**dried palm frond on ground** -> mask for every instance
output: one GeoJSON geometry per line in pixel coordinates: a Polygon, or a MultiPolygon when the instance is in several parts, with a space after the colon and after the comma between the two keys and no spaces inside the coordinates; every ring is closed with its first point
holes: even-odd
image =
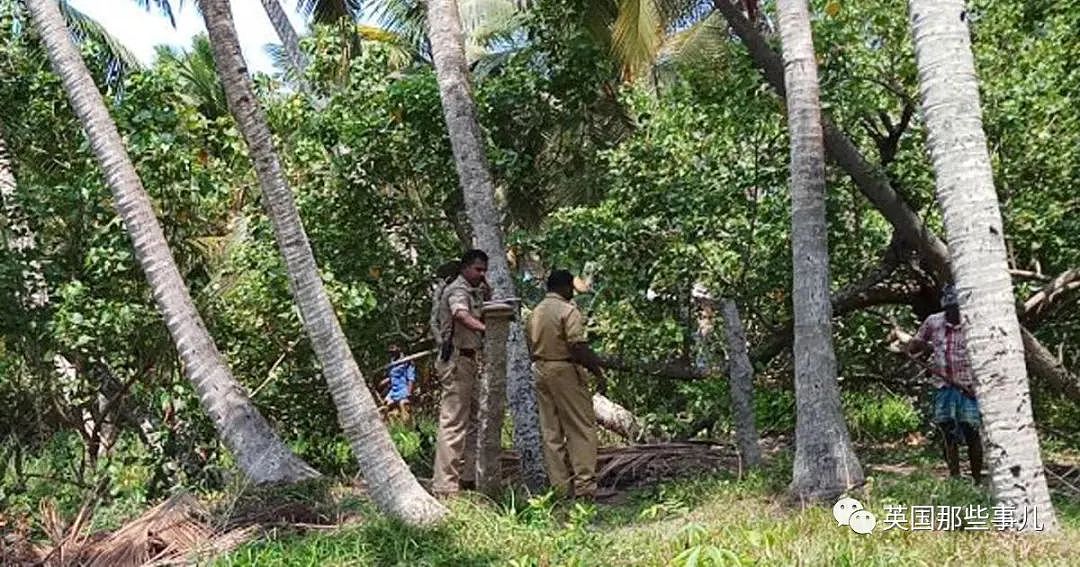
{"type": "Polygon", "coordinates": [[[714,472],[721,470],[737,470],[739,458],[727,447],[708,442],[670,442],[613,448],[603,448],[598,452],[597,481],[600,488],[625,489],[653,484],[684,476],[714,472]]]}
{"type": "Polygon", "coordinates": [[[110,565],[139,565],[182,558],[204,548],[215,549],[214,541],[219,534],[211,527],[211,520],[207,511],[189,494],[180,494],[165,501],[97,543],[84,547],[80,554],[85,563],[93,567],[110,565]]]}
{"type": "Polygon", "coordinates": [[[255,537],[267,527],[291,527],[299,530],[340,524],[348,518],[340,517],[332,519],[307,503],[286,500],[273,502],[266,500],[249,503],[217,513],[211,511],[188,493],[180,493],[149,510],[112,533],[87,534],[91,509],[86,505],[70,525],[64,524],[51,501],[44,501],[41,510],[41,524],[49,539],[48,544],[30,545],[24,530],[21,536],[13,533],[4,538],[2,565],[30,565],[52,567],[84,566],[91,567],[133,567],[147,565],[157,566],[189,564],[193,559],[221,554],[255,537]]]}
{"type": "MultiPolygon", "coordinates": [[[[623,492],[687,476],[705,474],[722,470],[737,474],[742,472],[741,461],[733,444],[711,441],[684,441],[644,444],[614,447],[603,447],[598,450],[597,481],[603,495],[608,496],[615,492],[623,492]]],[[[513,485],[518,482],[519,468],[518,455],[512,451],[505,451],[502,456],[504,484],[513,485]]],[[[768,456],[785,446],[786,441],[781,437],[762,440],[762,451],[768,456]]]]}
{"type": "Polygon", "coordinates": [[[4,559],[5,564],[23,565],[112,567],[166,564],[203,550],[216,553],[225,551],[244,540],[237,531],[218,533],[212,526],[208,512],[189,494],[178,494],[149,510],[111,534],[102,533],[91,535],[86,533],[89,516],[86,506],[69,526],[63,522],[51,501],[44,501],[41,507],[41,523],[50,540],[47,545],[20,545],[21,553],[4,559]]]}

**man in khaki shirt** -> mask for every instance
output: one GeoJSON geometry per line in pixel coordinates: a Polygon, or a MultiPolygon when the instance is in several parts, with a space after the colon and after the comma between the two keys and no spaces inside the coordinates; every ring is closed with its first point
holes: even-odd
{"type": "Polygon", "coordinates": [[[459,276],[444,288],[439,300],[438,318],[440,351],[435,364],[442,388],[432,490],[438,495],[453,495],[463,488],[470,488],[475,481],[476,418],[479,392],[479,376],[485,327],[481,319],[481,305],[491,295],[486,280],[488,257],[482,250],[469,250],[461,258],[459,276]]]}
{"type": "Polygon", "coordinates": [[[572,482],[575,498],[588,500],[595,497],[597,450],[596,419],[583,365],[597,377],[597,390],[604,391],[606,382],[599,360],[586,343],[583,316],[571,300],[574,293],[573,278],[569,271],[556,270],[549,276],[547,284],[548,293],[533,311],[527,324],[527,333],[532,355],[544,447],[545,463],[551,484],[561,493],[568,494],[572,482]]]}

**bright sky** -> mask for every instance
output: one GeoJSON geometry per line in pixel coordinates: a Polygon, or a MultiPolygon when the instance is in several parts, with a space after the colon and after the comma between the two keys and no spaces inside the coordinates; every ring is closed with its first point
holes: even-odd
{"type": "MultiPolygon", "coordinates": [[[[205,30],[202,17],[195,8],[196,0],[183,0],[183,8],[176,15],[176,29],[172,28],[168,19],[154,8],[149,12],[138,6],[134,0],[69,0],[70,4],[99,22],[130,49],[144,62],[148,64],[153,60],[155,45],[166,44],[186,49],[190,48],[190,37],[205,30]]],[[[274,67],[264,48],[266,44],[280,42],[259,0],[232,0],[231,5],[244,56],[253,71],[272,72],[274,67]]],[[[306,28],[302,17],[295,12],[296,0],[284,0],[283,5],[300,34],[306,28]]],[[[173,0],[174,10],[181,0],[173,0]]]]}

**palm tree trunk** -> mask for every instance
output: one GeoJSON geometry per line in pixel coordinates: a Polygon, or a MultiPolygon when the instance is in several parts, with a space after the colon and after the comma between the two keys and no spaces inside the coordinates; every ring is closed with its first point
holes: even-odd
{"type": "MultiPolygon", "coordinates": [[[[1049,530],[1056,526],[1033,420],[1022,338],[1009,272],[1001,217],[982,122],[977,80],[963,0],[909,0],[909,6],[928,146],[936,178],[937,198],[943,212],[945,229],[966,332],[968,353],[975,376],[992,489],[995,499],[1022,514],[1034,509],[1049,530]]],[[[1020,529],[1031,530],[1034,526],[1026,525],[1020,529]]]]}
{"type": "Polygon", "coordinates": [[[318,473],[289,450],[254,406],[242,387],[233,377],[207,331],[172,256],[150,201],[127,154],[115,125],[78,51],[71,42],[70,34],[54,0],[28,0],[27,4],[53,67],[61,79],[67,96],[89,139],[94,153],[102,169],[125,227],[133,241],[136,257],[148,281],[156,303],[179,353],[186,377],[192,382],[204,409],[210,416],[224,442],[236,458],[239,466],[250,479],[257,483],[293,482],[317,477],[318,473]]]}
{"type": "Polygon", "coordinates": [[[825,199],[825,160],[816,62],[812,40],[807,0],[781,0],[777,3],[784,62],[789,134],[791,141],[791,173],[794,334],[795,385],[797,406],[796,443],[792,489],[797,496],[810,499],[830,499],[864,482],[863,471],[852,447],[842,413],[831,332],[830,274],[825,199]]]}
{"type": "Polygon", "coordinates": [[[749,356],[744,328],[735,302],[729,298],[722,301],[721,310],[725,325],[729,366],[730,394],[738,449],[743,461],[747,467],[754,468],[761,464],[760,440],[755,422],[753,399],[753,369],[749,356]]]}
{"type": "MultiPolygon", "coordinates": [[[[477,246],[490,254],[489,277],[495,297],[515,297],[516,292],[507,261],[499,213],[494,200],[494,185],[485,152],[485,140],[479,124],[471,92],[458,8],[456,0],[429,0],[427,4],[428,32],[443,109],[467,212],[477,246]]],[[[521,457],[523,476],[527,485],[534,489],[547,484],[540,449],[539,420],[527,349],[520,321],[514,321],[511,326],[507,348],[507,388],[514,429],[514,444],[521,457]]],[[[482,427],[495,428],[501,423],[502,415],[495,415],[481,407],[479,416],[482,427]]]]}
{"type": "Polygon", "coordinates": [[[279,0],[261,0],[263,7],[279,38],[287,55],[294,72],[302,79],[308,63],[307,59],[301,50],[299,45],[300,39],[279,0]]]}
{"type": "Polygon", "coordinates": [[[215,60],[231,111],[248,145],[260,183],[263,205],[273,225],[279,249],[283,257],[291,291],[338,412],[338,418],[355,454],[374,501],[386,513],[413,525],[426,525],[440,520],[447,512],[418,483],[395,448],[349,348],[336,314],[325,291],[312,250],[272,141],[269,126],[257,99],[240,47],[228,0],[199,0],[213,49],[215,60]]]}

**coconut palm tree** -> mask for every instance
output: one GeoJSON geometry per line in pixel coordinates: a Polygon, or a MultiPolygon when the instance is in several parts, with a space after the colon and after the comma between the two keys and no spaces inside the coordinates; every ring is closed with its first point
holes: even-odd
{"type": "MultiPolygon", "coordinates": [[[[700,25],[712,10],[712,0],[596,0],[584,6],[583,23],[595,42],[611,53],[624,80],[631,80],[645,76],[664,51],[673,47],[672,42],[681,44],[689,37],[698,46],[725,39],[724,29],[714,25],[700,25]]],[[[517,16],[533,7],[535,3],[527,0],[460,0],[458,8],[466,54],[471,62],[483,55],[488,40],[509,37],[523,20],[517,16]]],[[[423,3],[416,0],[378,0],[373,3],[372,13],[391,29],[418,42],[424,40],[426,25],[423,3]]]]}
{"type": "Polygon", "coordinates": [[[157,59],[159,63],[175,66],[179,73],[183,88],[180,95],[188,105],[198,109],[202,115],[211,120],[226,116],[229,112],[224,91],[217,74],[213,58],[212,48],[208,38],[203,32],[192,38],[191,50],[181,50],[171,46],[157,46],[157,59]]]}
{"type": "Polygon", "coordinates": [[[798,496],[809,499],[829,499],[864,482],[862,469],[853,449],[841,410],[835,355],[832,342],[829,257],[825,201],[825,158],[816,60],[813,46],[807,0],[780,0],[777,5],[783,55],[791,155],[790,173],[792,230],[795,383],[797,414],[796,425],[796,451],[793,469],[792,491],[798,496]]]}
{"type": "Polygon", "coordinates": [[[230,109],[249,148],[262,191],[262,202],[273,226],[279,249],[283,257],[290,288],[338,412],[339,421],[352,447],[375,502],[383,511],[412,525],[430,524],[442,518],[447,511],[422,489],[395,448],[362,377],[322,282],[312,250],[272,140],[268,123],[259,103],[241,51],[228,0],[200,0],[200,5],[213,48],[214,57],[230,109]]]}
{"type": "MultiPolygon", "coordinates": [[[[1055,517],[1046,482],[1032,411],[1022,338],[1007,261],[1002,223],[982,121],[977,79],[967,23],[967,13],[964,0],[909,0],[909,10],[929,152],[935,173],[937,198],[942,210],[953,275],[957,288],[981,414],[992,491],[997,501],[1024,511],[1034,509],[1047,528],[1055,528],[1055,517]]],[[[1034,528],[1026,521],[1024,529],[1034,528]]]]}
{"type": "MultiPolygon", "coordinates": [[[[429,0],[427,4],[428,35],[447,127],[468,217],[474,233],[475,245],[489,253],[489,279],[496,297],[517,297],[506,255],[500,215],[494,199],[494,184],[485,152],[485,144],[472,96],[459,15],[456,0],[429,0]]],[[[538,410],[532,383],[529,357],[520,321],[511,325],[507,347],[507,386],[514,427],[514,444],[520,455],[525,483],[532,488],[544,486],[546,478],[542,462],[538,410]]],[[[484,430],[501,427],[502,417],[480,409],[480,438],[484,438],[484,430]]],[[[503,392],[491,391],[489,397],[502,396],[503,392]]],[[[482,468],[489,470],[499,470],[491,463],[482,468]]]]}
{"type": "Polygon", "coordinates": [[[231,450],[243,472],[256,483],[292,482],[317,477],[318,473],[289,450],[254,406],[242,387],[234,378],[208,332],[194,305],[155,216],[152,204],[139,179],[116,128],[79,52],[75,47],[55,0],[26,0],[32,19],[54,69],[60,77],[69,100],[89,139],[93,151],[102,169],[125,227],[133,241],[137,260],[147,278],[157,306],[176,346],[187,378],[192,382],[203,408],[210,416],[226,446],[231,450]]]}

